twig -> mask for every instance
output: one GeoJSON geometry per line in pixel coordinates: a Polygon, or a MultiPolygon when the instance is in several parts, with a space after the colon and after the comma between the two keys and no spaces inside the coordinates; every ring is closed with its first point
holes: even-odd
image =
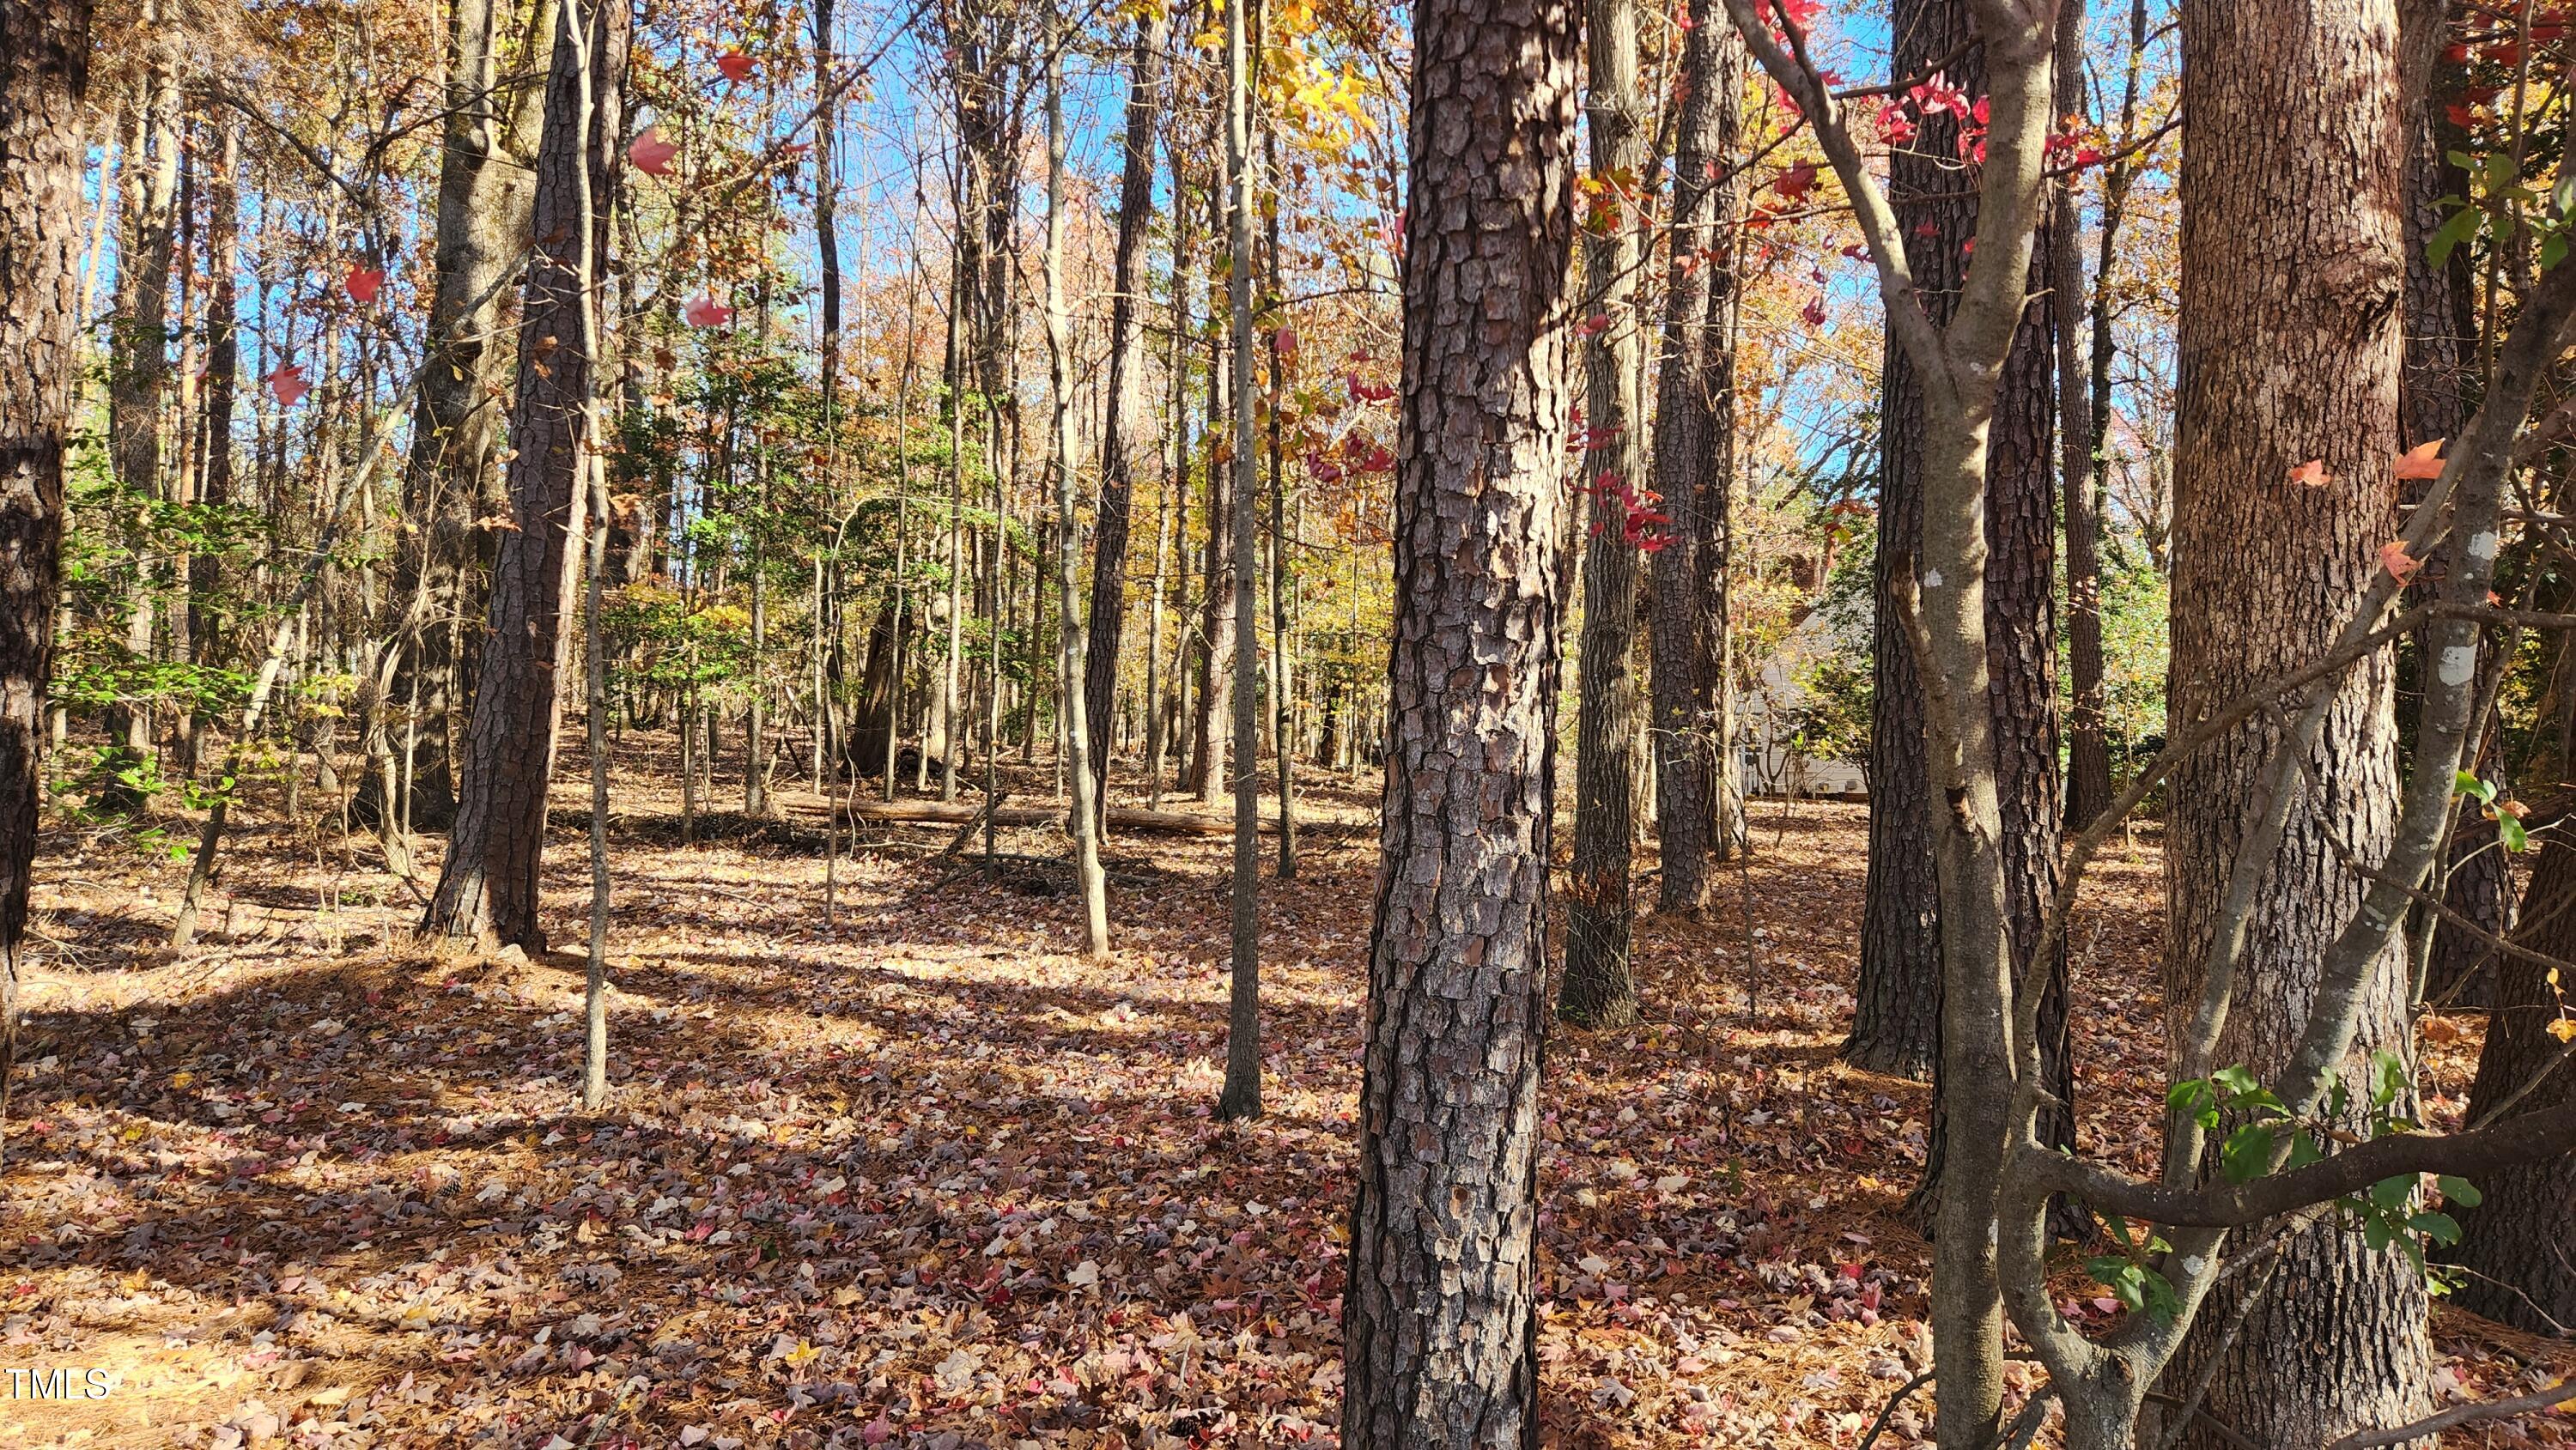
{"type": "Polygon", "coordinates": [[[1884,1430],[1896,1408],[1912,1393],[1934,1379],[1936,1370],[1926,1369],[1916,1375],[1896,1391],[1881,1409],[1868,1431],[1859,1442],[1856,1450],[1870,1450],[1875,1441],[1884,1430]]]}
{"type": "Polygon", "coordinates": [[[2356,1431],[2332,1443],[2327,1450],[2363,1450],[2406,1443],[2460,1425],[2510,1417],[2548,1408],[2576,1399],[2576,1376],[2571,1376],[2547,1389],[2513,1399],[2460,1405],[2393,1429],[2366,1432],[2356,1431]]]}

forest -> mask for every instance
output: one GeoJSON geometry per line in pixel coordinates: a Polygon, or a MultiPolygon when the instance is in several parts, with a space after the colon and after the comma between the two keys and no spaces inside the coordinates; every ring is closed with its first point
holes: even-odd
{"type": "Polygon", "coordinates": [[[0,0],[0,1446],[1476,1450],[2295,1450],[2576,1445],[2576,10],[2535,0],[0,0]]]}

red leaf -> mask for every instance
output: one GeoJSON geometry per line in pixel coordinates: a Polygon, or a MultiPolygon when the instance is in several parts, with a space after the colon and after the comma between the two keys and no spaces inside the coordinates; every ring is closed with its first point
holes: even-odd
{"type": "Polygon", "coordinates": [[[712,297],[703,295],[688,302],[684,310],[684,318],[690,326],[699,328],[718,327],[728,324],[735,314],[735,309],[715,301],[712,297]]]}
{"type": "Polygon", "coordinates": [[[304,376],[303,364],[283,363],[267,376],[266,381],[277,400],[282,406],[293,406],[310,393],[311,386],[304,376]]]}
{"type": "Polygon", "coordinates": [[[2408,553],[2402,540],[2392,540],[2379,547],[2378,558],[2381,565],[2399,585],[2405,585],[2422,566],[2422,561],[2415,559],[2408,553]]]}
{"type": "Polygon", "coordinates": [[[715,65],[726,79],[737,83],[749,80],[755,71],[757,63],[752,57],[738,52],[727,52],[717,57],[715,65]]]}
{"type": "Polygon", "coordinates": [[[348,295],[357,303],[366,304],[375,300],[385,279],[383,270],[353,265],[344,277],[344,287],[348,295]]]}
{"type": "Polygon", "coordinates": [[[1794,201],[1803,196],[1813,185],[1817,176],[1817,167],[1811,162],[1802,162],[1783,173],[1772,182],[1772,188],[1784,199],[1794,201]]]}
{"type": "Polygon", "coordinates": [[[638,169],[657,178],[671,175],[673,163],[680,150],[678,145],[662,138],[657,128],[649,128],[631,143],[628,149],[628,159],[638,169]]]}

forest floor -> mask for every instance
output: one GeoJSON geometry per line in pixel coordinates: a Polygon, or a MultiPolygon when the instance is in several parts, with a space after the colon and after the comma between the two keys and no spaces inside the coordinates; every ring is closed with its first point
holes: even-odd
{"type": "MultiPolygon", "coordinates": [[[[616,782],[613,1104],[597,1117],[578,1109],[586,849],[579,783],[559,792],[545,875],[552,955],[479,961],[424,952],[409,936],[419,905],[360,835],[255,821],[235,841],[205,941],[183,953],[161,946],[185,869],[131,831],[54,826],[38,870],[29,1005],[0,1215],[0,1445],[757,1447],[1329,1444],[1339,1399],[1338,1316],[1375,841],[1375,781],[1309,783],[1297,880],[1262,883],[1267,1117],[1243,1127],[1214,1123],[1227,1002],[1227,839],[1124,833],[1108,844],[1116,957],[1086,964],[1062,872],[1017,860],[992,884],[937,853],[953,827],[894,828],[841,864],[827,922],[819,799],[782,781],[775,826],[718,814],[683,845],[668,737],[631,737],[616,782]],[[35,1399],[55,1368],[89,1399],[35,1399]]],[[[1923,1359],[1927,1248],[1902,1209],[1922,1154],[1927,1089],[1842,1066],[1866,827],[1859,806],[1759,803],[1754,854],[1709,922],[1644,921],[1637,956],[1648,1021],[1631,1031],[1555,1040],[1545,1082],[1543,1390],[1552,1446],[1849,1446],[1923,1359]]],[[[2150,1142],[2162,1053],[2154,967],[2160,870],[2151,835],[2113,850],[2074,926],[2079,1000],[2111,1022],[2077,1033],[2085,1142],[2135,1158],[2150,1142]]],[[[2554,1347],[2445,1309],[2436,1325],[2446,1397],[2486,1397],[2531,1381],[2554,1347]]],[[[2431,1116],[2456,1115],[2474,1063],[2474,1022],[2431,1032],[2431,1116]]],[[[2576,1420],[2554,1415],[2456,1443],[2569,1444],[2576,1420]]],[[[2117,1315],[2070,1270],[2063,1293],[2088,1316],[2117,1315]]],[[[1921,1398],[1895,1413],[1896,1445],[1920,1438],[1921,1398]]],[[[1051,855],[1046,831],[1018,830],[1005,850],[1051,855]]],[[[1026,771],[1018,801],[1047,798],[1045,770],[1026,771]]]]}

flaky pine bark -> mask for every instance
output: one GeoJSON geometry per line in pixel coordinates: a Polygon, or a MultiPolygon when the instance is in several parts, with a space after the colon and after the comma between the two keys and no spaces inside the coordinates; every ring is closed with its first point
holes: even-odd
{"type": "Polygon", "coordinates": [[[1709,906],[1722,779],[1719,644],[1725,619],[1708,608],[1711,581],[1723,581],[1731,541],[1728,516],[1733,453],[1732,297],[1734,286],[1736,184],[1732,177],[1745,53],[1718,0],[1691,0],[1692,28],[1683,40],[1681,113],[1673,180],[1672,235],[1652,443],[1652,483],[1670,520],[1666,545],[1648,564],[1647,610],[1652,686],[1650,739],[1654,753],[1659,875],[1657,911],[1692,914],[1709,906]]]}
{"type": "Polygon", "coordinates": [[[503,422],[494,397],[511,351],[498,332],[507,302],[498,283],[526,253],[535,176],[531,168],[545,91],[505,67],[511,34],[504,22],[524,10],[518,60],[529,71],[551,48],[556,0],[453,0],[447,44],[446,117],[440,157],[428,329],[433,355],[416,388],[402,503],[408,522],[392,595],[399,604],[423,593],[397,686],[420,730],[410,765],[410,821],[442,829],[454,820],[455,774],[470,691],[460,675],[459,633],[444,621],[470,607],[482,550],[472,525],[494,493],[503,422]]]}
{"type": "Polygon", "coordinates": [[[1097,802],[1104,802],[1111,723],[1125,615],[1127,554],[1145,364],[1145,249],[1153,213],[1154,151],[1163,103],[1164,59],[1169,21],[1166,6],[1150,6],[1137,21],[1131,54],[1117,238],[1113,265],[1106,417],[1103,433],[1083,694],[1097,802]]]}
{"type": "Polygon", "coordinates": [[[1593,177],[1609,185],[1595,200],[1609,219],[1585,229],[1586,312],[1599,323],[1584,346],[1588,440],[1581,465],[1593,495],[1592,524],[1583,555],[1584,620],[1580,648],[1574,851],[1566,898],[1566,963],[1558,1010],[1566,1020],[1587,1027],[1622,1027],[1636,1020],[1639,1006],[1629,960],[1633,920],[1631,872],[1637,692],[1634,668],[1639,539],[1632,535],[1627,503],[1645,474],[1644,355],[1636,296],[1651,216],[1643,213],[1643,187],[1633,208],[1617,178],[1643,176],[1650,147],[1650,120],[1639,85],[1636,0],[1589,0],[1586,23],[1589,74],[1586,105],[1593,177]]]}
{"type": "Polygon", "coordinates": [[[458,818],[422,931],[451,939],[495,941],[542,953],[546,940],[538,919],[538,876],[560,701],[564,617],[577,584],[577,556],[567,546],[582,530],[584,450],[592,445],[586,408],[596,359],[584,355],[582,279],[603,276],[622,116],[623,81],[631,18],[628,0],[563,0],[549,76],[532,225],[535,244],[526,281],[508,477],[512,527],[503,531],[494,568],[480,676],[461,776],[458,818]]]}
{"type": "Polygon", "coordinates": [[[88,82],[91,12],[89,0],[0,0],[0,356],[10,360],[0,371],[0,1116],[4,1116],[20,1012],[19,950],[25,928],[43,782],[41,756],[53,648],[63,522],[64,458],[78,373],[83,152],[82,109],[88,82]]]}
{"type": "MultiPolygon", "coordinates": [[[[2372,582],[2378,545],[2395,533],[2388,464],[2398,449],[2403,155],[2393,0],[2315,0],[2282,9],[2190,0],[2182,5],[2187,131],[2183,173],[2181,360],[2173,538],[2171,718],[2185,721],[2325,652],[2372,582]],[[2312,487],[2290,476],[2309,459],[2322,460],[2328,481],[2312,487]]],[[[2425,1401],[2429,1373],[2423,1283],[2398,1256],[2368,1250],[2359,1233],[2327,1222],[2299,1236],[2277,1272],[2298,1289],[2261,1295],[2225,1354],[2207,1401],[2216,1418],[2262,1445],[2323,1443],[2353,1428],[2403,1422],[2425,1401]]],[[[2391,842],[2399,793],[2391,665],[2381,657],[2346,677],[2308,757],[2311,782],[2290,814],[2253,911],[2212,1066],[2242,1063],[2272,1083],[2299,1042],[2326,950],[2360,906],[2365,885],[2338,863],[2332,837],[2372,860],[2391,842]]],[[[2187,1043],[2215,926],[2274,731],[2255,727],[2213,744],[2178,767],[2168,793],[2166,996],[2176,1044],[2187,1043]]],[[[2370,973],[2349,1071],[2357,1077],[2371,1049],[2409,1055],[2406,961],[2392,945],[2370,973]]],[[[2252,1284],[2243,1277],[2214,1293],[2172,1373],[2192,1376],[2252,1284]]],[[[2192,1444],[2217,1449],[2219,1438],[2197,1430],[2192,1444]]]]}
{"type": "Polygon", "coordinates": [[[1576,11],[1569,1],[1424,0],[1416,5],[1395,528],[1395,617],[1380,871],[1372,939],[1358,1178],[1343,1321],[1345,1385],[1341,1443],[1350,1450],[1537,1445],[1536,1205],[1538,1061],[1545,1024],[1548,868],[1562,579],[1559,539],[1570,394],[1567,276],[1573,227],[1576,11]]]}

